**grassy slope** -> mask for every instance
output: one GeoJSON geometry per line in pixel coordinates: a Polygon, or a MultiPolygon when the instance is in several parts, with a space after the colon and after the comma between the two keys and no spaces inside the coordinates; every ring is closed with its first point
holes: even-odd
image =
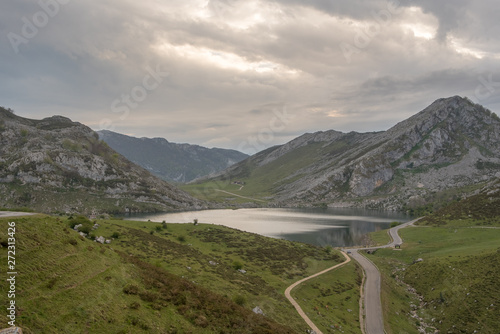
{"type": "Polygon", "coordinates": [[[382,249],[369,256],[383,272],[383,305],[386,316],[386,327],[389,333],[418,333],[416,328],[422,321],[410,317],[411,304],[419,305],[420,301],[408,290],[409,286],[415,288],[417,293],[424,297],[418,313],[425,321],[445,333],[471,333],[475,330],[481,333],[496,333],[500,325],[497,302],[500,298],[500,290],[497,285],[500,274],[500,229],[491,229],[448,226],[444,227],[414,227],[401,230],[401,234],[405,241],[400,252],[389,249],[382,249]],[[424,261],[414,263],[419,257],[424,261]]]}
{"type": "MultiPolygon", "coordinates": [[[[303,332],[307,327],[282,295],[285,288],[294,281],[342,261],[336,252],[329,254],[323,249],[303,244],[267,238],[215,225],[169,224],[163,229],[160,224],[146,222],[112,221],[99,221],[100,226],[95,235],[109,238],[114,232],[120,235],[109,245],[102,245],[83,238],[68,228],[68,222],[63,219],[43,217],[17,218],[17,269],[20,273],[17,284],[18,324],[24,328],[26,333],[147,333],[211,333],[215,332],[238,333],[274,333],[303,332]],[[258,305],[268,317],[257,316],[250,311],[258,305]],[[247,273],[237,272],[236,267],[242,267],[247,273]],[[210,260],[218,264],[212,266],[210,260]]],[[[0,239],[5,241],[6,219],[0,221],[1,230],[0,239]]],[[[6,248],[1,248],[0,253],[2,268],[6,263],[6,248]]],[[[5,288],[0,298],[1,306],[7,302],[5,288]]],[[[0,326],[6,326],[6,320],[2,318],[0,326]]]]}
{"type": "Polygon", "coordinates": [[[324,143],[313,143],[306,146],[294,150],[263,166],[257,166],[249,161],[243,169],[234,175],[230,175],[231,181],[218,179],[196,184],[182,186],[182,188],[193,196],[200,199],[219,202],[242,203],[250,202],[249,200],[239,198],[223,193],[217,192],[216,189],[224,190],[230,192],[243,196],[264,200],[274,194],[276,188],[301,176],[301,174],[295,174],[300,170],[310,165],[329,152],[338,150],[344,147],[346,144],[342,142],[338,142],[323,148],[324,143]],[[239,185],[231,184],[235,181],[246,182],[243,188],[239,185]]]}
{"type": "Polygon", "coordinates": [[[339,268],[320,276],[310,280],[306,283],[295,288],[292,292],[292,296],[297,299],[308,316],[318,327],[324,333],[333,333],[337,332],[358,334],[361,333],[359,318],[359,306],[360,286],[362,278],[362,272],[356,262],[351,262],[339,268]]]}

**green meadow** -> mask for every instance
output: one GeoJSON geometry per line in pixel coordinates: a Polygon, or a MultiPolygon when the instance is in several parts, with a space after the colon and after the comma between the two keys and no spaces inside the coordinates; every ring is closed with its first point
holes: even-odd
{"type": "Polygon", "coordinates": [[[378,266],[382,273],[382,299],[385,315],[387,333],[418,333],[417,327],[426,328],[429,333],[436,329],[443,333],[497,333],[500,326],[499,309],[500,292],[498,277],[500,277],[500,229],[478,227],[477,222],[461,223],[459,227],[453,220],[449,225],[443,224],[439,227],[416,226],[403,229],[399,231],[404,240],[401,250],[380,249],[368,257],[378,266]]]}
{"type": "MultiPolygon", "coordinates": [[[[13,219],[16,223],[16,264],[18,273],[16,298],[17,312],[17,324],[27,333],[268,333],[303,333],[308,327],[284,296],[284,290],[294,282],[343,261],[343,257],[337,251],[289,241],[269,238],[216,225],[198,224],[167,224],[118,220],[99,220],[91,222],[81,217],[53,217],[40,215],[13,219]],[[109,244],[101,244],[81,236],[70,227],[80,222],[91,238],[102,236],[113,241],[109,244]],[[256,314],[251,310],[258,306],[266,316],[256,314]],[[95,231],[91,228],[95,222],[100,225],[95,231]]],[[[350,322],[350,318],[357,319],[358,289],[354,280],[359,278],[359,270],[353,266],[325,275],[325,281],[312,282],[312,294],[305,306],[329,305],[339,324],[350,322]],[[328,281],[335,287],[323,297],[312,303],[317,294],[325,289],[328,281]],[[354,310],[343,318],[342,313],[347,308],[354,310]],[[338,296],[333,293],[337,288],[345,292],[338,296]]],[[[0,221],[0,259],[3,273],[7,260],[7,218],[0,221]]],[[[7,295],[4,287],[0,299],[0,306],[7,307],[7,295]]],[[[0,326],[7,327],[6,318],[1,317],[0,326]]]]}

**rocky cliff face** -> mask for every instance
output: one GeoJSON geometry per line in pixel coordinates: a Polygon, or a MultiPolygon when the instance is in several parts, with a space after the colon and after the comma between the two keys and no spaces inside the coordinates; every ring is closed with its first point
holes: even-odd
{"type": "Polygon", "coordinates": [[[113,150],[105,143],[99,140],[98,135],[89,128],[64,117],[56,116],[40,120],[33,120],[20,117],[0,107],[0,207],[29,207],[44,212],[115,212],[175,210],[189,208],[200,208],[202,204],[185,193],[155,177],[145,170],[135,165],[113,150]]]}
{"type": "Polygon", "coordinates": [[[98,131],[100,138],[105,141],[108,145],[131,161],[141,166],[161,178],[167,181],[174,182],[186,183],[198,178],[217,173],[242,160],[248,157],[248,155],[234,150],[230,150],[214,148],[211,149],[195,145],[171,143],[162,138],[137,138],[124,135],[109,131],[98,131]]]}
{"type": "Polygon", "coordinates": [[[459,197],[464,193],[469,193],[484,183],[500,175],[500,120],[495,114],[465,98],[457,96],[436,101],[426,109],[386,131],[373,133],[342,133],[331,131],[304,135],[286,144],[260,153],[231,168],[221,177],[230,179],[239,178],[248,183],[253,182],[260,169],[274,164],[285,171],[280,179],[270,184],[267,190],[273,193],[276,204],[285,206],[319,204],[333,206],[362,206],[372,208],[399,209],[421,205],[442,196],[459,197]],[[298,159],[308,160],[304,163],[296,164],[298,159]]]}

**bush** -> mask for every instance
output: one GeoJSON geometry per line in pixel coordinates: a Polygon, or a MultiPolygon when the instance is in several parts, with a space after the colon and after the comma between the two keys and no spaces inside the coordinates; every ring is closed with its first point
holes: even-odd
{"type": "Polygon", "coordinates": [[[232,264],[232,266],[235,270],[239,270],[243,268],[243,264],[242,263],[238,261],[234,261],[232,264]]]}
{"type": "Polygon", "coordinates": [[[113,234],[111,236],[112,238],[117,239],[119,238],[119,233],[117,232],[113,232],[113,234]]]}
{"type": "Polygon", "coordinates": [[[233,300],[237,305],[242,306],[246,303],[246,299],[245,297],[241,295],[238,295],[234,297],[233,300]]]}
{"type": "Polygon", "coordinates": [[[139,287],[137,285],[133,284],[128,284],[123,288],[123,292],[126,294],[133,295],[137,295],[139,292],[139,287]]]}
{"type": "Polygon", "coordinates": [[[91,221],[84,216],[80,215],[76,217],[71,216],[68,218],[69,224],[69,226],[73,229],[75,226],[80,224],[84,225],[88,224],[92,228],[91,221]]]}
{"type": "Polygon", "coordinates": [[[186,240],[185,236],[181,235],[177,237],[177,240],[181,242],[185,242],[186,240]]]}
{"type": "Polygon", "coordinates": [[[140,308],[140,304],[138,302],[134,302],[130,304],[129,307],[131,309],[132,309],[136,310],[140,308]]]}

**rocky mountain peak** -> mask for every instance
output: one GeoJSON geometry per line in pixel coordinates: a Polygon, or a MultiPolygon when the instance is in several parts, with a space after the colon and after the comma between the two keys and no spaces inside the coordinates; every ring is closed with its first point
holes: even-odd
{"type": "Polygon", "coordinates": [[[497,115],[464,97],[455,96],[437,100],[423,110],[386,131],[373,133],[345,133],[330,131],[302,135],[286,144],[262,152],[230,169],[223,178],[237,178],[247,183],[262,182],[258,177],[264,178],[271,165],[280,168],[282,177],[261,190],[273,194],[278,203],[296,204],[319,203],[330,205],[360,205],[372,208],[399,209],[418,203],[422,204],[442,192],[458,194],[475,186],[496,178],[500,171],[500,120],[497,115]]]}
{"type": "Polygon", "coordinates": [[[132,163],[109,147],[106,143],[100,140],[98,135],[88,127],[61,116],[55,116],[39,120],[34,120],[16,116],[4,110],[0,115],[0,207],[19,207],[28,206],[43,212],[63,211],[68,212],[89,212],[93,210],[108,212],[147,211],[164,211],[200,207],[200,202],[164,181],[157,178],[144,169],[132,163]]]}

